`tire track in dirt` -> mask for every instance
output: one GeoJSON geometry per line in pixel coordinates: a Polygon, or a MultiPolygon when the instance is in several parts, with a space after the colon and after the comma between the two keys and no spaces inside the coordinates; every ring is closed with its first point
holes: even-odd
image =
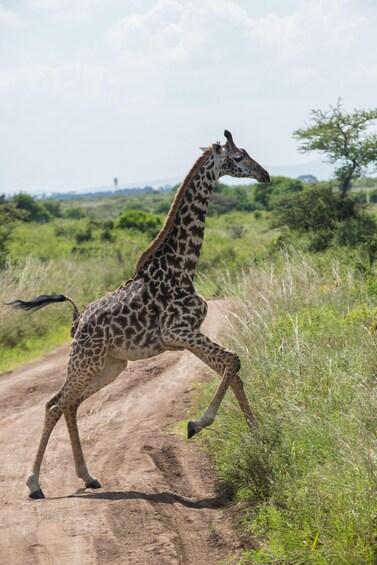
{"type": "MultiPolygon", "coordinates": [[[[220,564],[224,558],[237,558],[241,544],[232,528],[226,503],[216,492],[210,458],[180,434],[168,432],[177,420],[187,419],[193,383],[203,380],[206,371],[204,365],[188,352],[167,352],[156,358],[130,363],[129,367],[115,382],[86,401],[79,410],[79,426],[89,468],[104,486],[98,492],[82,488],[82,484],[75,474],[68,435],[63,418],[57,425],[50,440],[42,469],[41,482],[47,498],[40,501],[29,500],[24,484],[38,441],[44,414],[44,405],[59,388],[64,377],[68,348],[65,347],[39,361],[0,377],[0,495],[2,502],[0,513],[0,563],[16,565],[93,565],[129,565],[220,564]]],[[[204,329],[212,338],[223,329],[226,323],[226,303],[212,300],[204,329]]]]}

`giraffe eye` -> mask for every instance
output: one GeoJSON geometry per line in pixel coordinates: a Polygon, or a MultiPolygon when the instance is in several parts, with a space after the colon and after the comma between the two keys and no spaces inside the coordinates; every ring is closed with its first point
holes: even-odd
{"type": "Polygon", "coordinates": [[[234,161],[239,162],[242,160],[243,160],[243,156],[235,156],[233,157],[234,161]]]}

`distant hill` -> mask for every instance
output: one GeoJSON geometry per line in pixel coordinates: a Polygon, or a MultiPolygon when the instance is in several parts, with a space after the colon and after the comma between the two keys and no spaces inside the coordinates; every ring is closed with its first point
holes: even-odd
{"type": "MultiPolygon", "coordinates": [[[[39,199],[44,199],[65,200],[81,198],[86,199],[122,194],[127,195],[132,195],[155,192],[153,191],[168,192],[174,186],[182,181],[184,177],[178,177],[167,179],[135,183],[136,186],[130,186],[124,185],[116,188],[112,185],[97,187],[93,187],[86,189],[79,189],[76,191],[47,193],[35,195],[39,199]]],[[[332,166],[317,159],[304,164],[294,165],[266,165],[266,168],[272,176],[284,176],[292,178],[297,178],[301,176],[314,176],[319,180],[328,180],[332,172],[332,166]]],[[[250,179],[241,179],[227,176],[222,180],[226,184],[232,185],[237,184],[250,184],[250,179]]]]}
{"type": "Polygon", "coordinates": [[[114,189],[110,187],[94,188],[90,190],[82,191],[58,192],[50,194],[41,194],[37,195],[37,199],[69,200],[72,199],[88,199],[119,195],[133,195],[157,192],[166,192],[171,191],[173,185],[164,185],[157,188],[150,186],[127,188],[120,188],[114,189]]]}
{"type": "Polygon", "coordinates": [[[300,176],[313,175],[319,180],[329,180],[332,174],[333,166],[327,163],[320,160],[316,160],[307,163],[294,165],[280,165],[272,166],[266,169],[274,176],[277,175],[288,176],[286,177],[296,178],[300,176]]]}

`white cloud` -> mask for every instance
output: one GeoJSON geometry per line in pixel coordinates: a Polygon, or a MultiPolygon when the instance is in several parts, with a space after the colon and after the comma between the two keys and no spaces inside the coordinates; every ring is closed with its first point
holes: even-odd
{"type": "Polygon", "coordinates": [[[30,0],[30,4],[32,8],[51,11],[76,11],[87,10],[100,2],[100,0],[30,0]]]}
{"type": "Polygon", "coordinates": [[[294,62],[301,61],[307,64],[309,58],[315,60],[321,58],[321,64],[326,63],[326,58],[331,62],[334,49],[337,56],[349,51],[352,52],[355,42],[367,32],[372,32],[372,27],[365,16],[361,15],[350,9],[347,0],[312,0],[299,3],[298,9],[288,15],[268,14],[257,21],[250,21],[249,23],[253,36],[258,38],[262,45],[273,50],[277,57],[287,61],[294,62]]]}
{"type": "Polygon", "coordinates": [[[50,13],[53,20],[60,21],[81,21],[86,19],[95,8],[104,5],[106,0],[29,0],[32,8],[36,10],[45,11],[50,13]]]}
{"type": "Polygon", "coordinates": [[[248,11],[234,0],[194,0],[187,2],[180,0],[156,0],[148,10],[130,15],[119,20],[110,27],[105,35],[105,42],[126,58],[149,69],[176,63],[180,64],[194,62],[198,66],[207,65],[217,60],[225,65],[230,64],[250,63],[258,66],[258,61],[274,58],[301,67],[308,63],[312,68],[320,57],[333,62],[333,55],[339,56],[353,52],[355,42],[362,39],[366,33],[375,33],[369,18],[359,13],[349,0],[312,0],[300,1],[295,11],[282,15],[272,10],[259,17],[252,16],[252,6],[248,11]]]}
{"type": "Polygon", "coordinates": [[[24,26],[22,21],[16,13],[16,12],[10,10],[6,8],[1,4],[0,5],[0,27],[15,28],[24,26]]]}

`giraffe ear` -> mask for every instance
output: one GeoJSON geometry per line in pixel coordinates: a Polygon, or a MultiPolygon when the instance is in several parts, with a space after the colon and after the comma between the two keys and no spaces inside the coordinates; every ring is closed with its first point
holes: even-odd
{"type": "Polygon", "coordinates": [[[237,148],[233,140],[232,135],[228,130],[225,130],[224,132],[224,136],[225,136],[227,140],[226,145],[232,151],[237,150],[237,148]]]}
{"type": "Polygon", "coordinates": [[[212,149],[214,154],[218,154],[219,155],[223,153],[223,149],[221,145],[219,143],[216,143],[212,144],[212,149]]]}

